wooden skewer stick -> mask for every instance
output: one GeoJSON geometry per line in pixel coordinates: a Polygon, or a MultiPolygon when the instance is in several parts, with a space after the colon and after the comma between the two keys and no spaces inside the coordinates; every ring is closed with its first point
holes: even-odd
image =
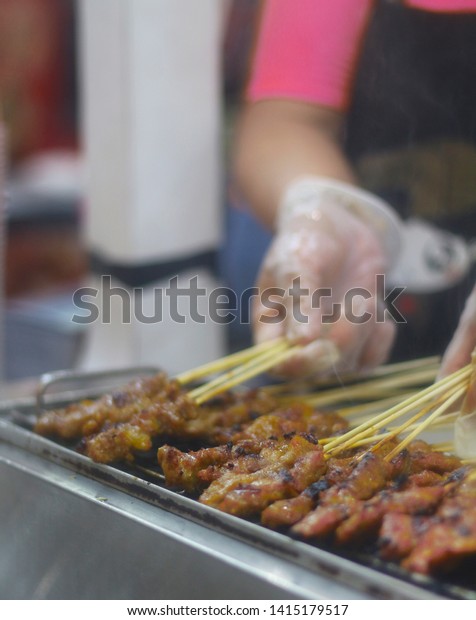
{"type": "MultiPolygon", "coordinates": [[[[396,435],[395,431],[401,427],[392,427],[386,432],[380,433],[376,436],[369,436],[353,442],[352,447],[358,447],[368,445],[380,440],[379,443],[372,447],[373,448],[396,435]]],[[[440,428],[446,426],[451,426],[454,422],[458,414],[456,413],[447,415],[443,415],[435,420],[431,425],[431,429],[440,428]]],[[[451,451],[453,443],[449,442],[445,442],[444,444],[432,444],[432,448],[436,449],[439,451],[451,451]],[[445,447],[446,449],[440,448],[440,445],[445,447]]],[[[325,445],[330,442],[334,438],[325,438],[318,441],[320,444],[325,445]]],[[[414,423],[405,430],[410,431],[418,426],[414,423]]],[[[432,404],[427,408],[425,409],[425,413],[435,406],[432,404]]]]}
{"type": "Polygon", "coordinates": [[[163,483],[165,480],[165,476],[164,474],[150,469],[145,467],[134,464],[134,469],[138,469],[142,472],[154,477],[162,481],[163,483]]]}
{"type": "Polygon", "coordinates": [[[430,403],[430,404],[423,408],[412,416],[401,425],[391,430],[387,433],[385,433],[386,437],[381,439],[377,444],[370,449],[371,452],[376,452],[383,444],[399,435],[410,428],[415,428],[415,425],[418,420],[429,413],[434,407],[434,403],[430,403]]]}
{"type": "MultiPolygon", "coordinates": [[[[414,415],[401,425],[389,429],[388,432],[379,434],[377,438],[383,438],[376,445],[372,446],[371,451],[376,452],[385,442],[398,436],[406,431],[412,431],[420,426],[416,421],[423,417],[443,401],[444,397],[446,400],[446,394],[443,398],[442,395],[436,402],[432,402],[414,415]]],[[[457,412],[436,418],[431,424],[431,428],[443,427],[452,425],[457,417],[457,412]]],[[[371,437],[370,440],[374,441],[375,437],[371,437]]],[[[359,445],[363,445],[359,441],[359,445]]]]}
{"type": "Polygon", "coordinates": [[[336,413],[345,418],[358,414],[364,413],[364,415],[352,421],[356,426],[366,422],[377,413],[385,410],[390,406],[400,403],[404,400],[416,394],[416,391],[402,393],[374,401],[364,403],[350,407],[340,409],[336,409],[336,413]]]}
{"type": "MultiPolygon", "coordinates": [[[[388,425],[388,423],[414,410],[417,406],[422,406],[428,401],[428,397],[411,403],[410,404],[379,421],[375,423],[372,420],[353,430],[358,432],[345,441],[340,443],[335,440],[326,446],[325,451],[339,452],[354,447],[356,441],[370,437],[374,437],[375,433],[388,425]]],[[[434,401],[422,411],[425,414],[435,406],[434,401]]],[[[347,435],[354,433],[350,430],[347,435]]],[[[410,402],[414,399],[408,399],[410,402]]],[[[345,434],[341,437],[345,438],[345,434]]]]}
{"type": "Polygon", "coordinates": [[[272,348],[277,344],[284,342],[284,338],[279,338],[274,340],[265,342],[227,356],[182,373],[175,378],[183,385],[215,373],[223,371],[255,358],[257,354],[264,352],[272,348]]]}
{"type": "Polygon", "coordinates": [[[285,348],[277,347],[263,354],[256,359],[243,365],[207,384],[189,392],[189,397],[193,399],[198,405],[229,389],[244,382],[249,379],[285,361],[297,353],[302,347],[298,345],[290,348],[285,342],[285,348]]]}
{"type": "Polygon", "coordinates": [[[359,434],[364,430],[382,422],[381,426],[385,426],[389,422],[398,417],[410,411],[415,407],[421,405],[434,398],[448,389],[467,379],[470,372],[470,367],[469,365],[423,390],[418,392],[386,411],[374,417],[370,420],[359,426],[352,429],[345,434],[334,439],[335,445],[345,442],[349,439],[359,434]]]}
{"type": "Polygon", "coordinates": [[[372,376],[379,376],[391,374],[398,372],[406,372],[417,369],[423,368],[429,366],[438,368],[440,361],[440,356],[430,356],[432,357],[421,358],[390,364],[383,365],[377,368],[372,372],[372,376]]]}
{"type": "Polygon", "coordinates": [[[261,357],[256,364],[249,363],[242,366],[239,373],[217,385],[213,388],[207,391],[202,393],[194,399],[197,404],[201,404],[207,401],[221,393],[243,383],[248,380],[287,360],[301,350],[302,346],[296,346],[289,349],[277,353],[273,351],[273,355],[265,358],[261,357]]]}
{"type": "Polygon", "coordinates": [[[359,426],[336,438],[326,446],[325,450],[329,451],[338,447],[341,450],[352,446],[352,441],[372,434],[378,429],[387,425],[388,423],[441,394],[449,389],[466,382],[471,372],[471,366],[469,365],[456,372],[433,385],[421,391],[397,405],[359,426]]]}
{"type": "MultiPolygon", "coordinates": [[[[372,451],[376,451],[384,442],[389,440],[406,431],[411,431],[419,426],[414,422],[425,415],[438,404],[442,401],[441,397],[436,403],[432,403],[410,418],[402,425],[390,428],[388,432],[379,434],[378,437],[369,437],[358,442],[353,445],[364,445],[368,443],[371,443],[377,439],[382,438],[376,445],[372,447],[372,451]]],[[[452,425],[456,419],[458,413],[456,412],[451,414],[443,415],[435,419],[431,424],[431,428],[434,429],[452,425]]]]}
{"type": "Polygon", "coordinates": [[[319,390],[326,389],[330,387],[341,389],[348,383],[357,381],[361,384],[368,381],[390,375],[395,375],[398,373],[408,373],[415,370],[433,370],[433,375],[429,380],[433,380],[436,375],[440,358],[437,356],[422,358],[391,364],[383,365],[366,374],[356,373],[350,373],[336,377],[324,378],[317,380],[303,380],[274,385],[264,386],[263,389],[274,395],[291,396],[297,392],[308,391],[318,388],[319,390]]]}
{"type": "Polygon", "coordinates": [[[445,426],[452,427],[457,418],[459,412],[455,411],[456,412],[449,413],[445,415],[441,415],[432,425],[432,429],[440,428],[444,428],[445,426]]]}
{"type": "Polygon", "coordinates": [[[420,385],[434,379],[435,374],[433,369],[425,369],[421,371],[409,373],[408,376],[395,376],[376,379],[353,386],[347,387],[342,387],[326,391],[306,398],[306,402],[313,406],[322,406],[357,398],[363,398],[368,399],[375,395],[388,395],[388,391],[404,387],[410,387],[414,385],[420,385]]]}
{"type": "Polygon", "coordinates": [[[432,444],[432,450],[439,452],[453,452],[454,450],[454,443],[450,441],[446,442],[444,442],[436,443],[432,444]]]}
{"type": "MultiPolygon", "coordinates": [[[[363,436],[362,438],[352,441],[352,447],[357,447],[370,444],[382,439],[383,440],[376,445],[379,445],[390,438],[390,436],[399,434],[395,430],[401,427],[390,427],[387,431],[376,435],[373,433],[369,433],[368,436],[363,436]]],[[[327,438],[319,439],[319,443],[323,445],[329,444],[330,442],[334,441],[335,437],[331,437],[327,438]]],[[[431,404],[428,408],[419,413],[414,416],[417,419],[423,415],[435,405],[431,404]]],[[[372,420],[376,416],[370,415],[362,419],[362,424],[366,423],[372,420]]],[[[413,417],[410,422],[410,423],[414,421],[413,417]]]]}
{"type": "MultiPolygon", "coordinates": [[[[384,365],[378,367],[368,374],[356,373],[347,374],[339,378],[340,387],[344,387],[345,383],[354,381],[360,384],[384,377],[402,375],[407,374],[411,377],[416,370],[428,371],[429,381],[433,381],[437,373],[439,365],[440,356],[432,356],[434,357],[423,358],[390,364],[384,365]]],[[[319,381],[319,389],[328,385],[336,384],[336,379],[329,379],[325,381],[319,381]]]]}
{"type": "Polygon", "coordinates": [[[451,391],[449,396],[442,405],[441,405],[425,420],[389,453],[385,458],[385,460],[389,461],[400,452],[417,436],[430,425],[435,418],[441,415],[449,409],[457,400],[463,396],[467,388],[466,384],[462,387],[456,388],[451,391]]]}
{"type": "Polygon", "coordinates": [[[215,387],[241,374],[244,368],[246,370],[250,367],[259,366],[261,362],[271,359],[277,354],[284,350],[288,350],[289,346],[287,342],[283,341],[278,343],[258,355],[253,356],[252,358],[243,364],[237,366],[231,370],[222,374],[198,387],[189,392],[189,397],[195,399],[215,387]]]}

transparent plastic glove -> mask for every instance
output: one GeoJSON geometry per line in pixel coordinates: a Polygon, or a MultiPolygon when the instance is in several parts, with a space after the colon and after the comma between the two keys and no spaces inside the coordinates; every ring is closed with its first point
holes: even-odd
{"type": "Polygon", "coordinates": [[[456,420],[454,428],[454,438],[455,452],[460,458],[467,459],[476,457],[476,410],[469,414],[460,414],[456,420]]]}
{"type": "Polygon", "coordinates": [[[370,194],[346,184],[323,179],[310,178],[298,181],[289,188],[280,209],[275,238],[264,260],[258,281],[261,294],[253,309],[255,338],[258,342],[285,335],[290,341],[306,345],[304,350],[279,367],[279,374],[300,377],[327,372],[332,368],[338,371],[355,371],[372,368],[385,360],[395,336],[395,325],[382,306],[382,290],[378,291],[376,274],[384,274],[399,252],[400,223],[389,207],[370,194]]]}
{"type": "MultiPolygon", "coordinates": [[[[467,300],[457,328],[443,358],[439,374],[440,378],[453,373],[472,361],[476,368],[475,352],[476,344],[476,286],[467,300]]],[[[455,453],[462,458],[476,458],[476,372],[473,372],[469,384],[468,390],[462,403],[460,413],[455,423],[454,433],[455,453]]]]}
{"type": "MultiPolygon", "coordinates": [[[[458,326],[446,351],[443,358],[440,370],[439,377],[442,378],[460,369],[471,361],[471,355],[476,346],[476,285],[467,300],[463,311],[460,318],[458,326]]],[[[476,394],[473,403],[476,410],[476,394]]]]}
{"type": "Polygon", "coordinates": [[[473,349],[471,356],[473,371],[469,381],[468,389],[462,403],[459,414],[454,426],[454,442],[456,454],[461,458],[476,458],[476,349],[473,349]]]}

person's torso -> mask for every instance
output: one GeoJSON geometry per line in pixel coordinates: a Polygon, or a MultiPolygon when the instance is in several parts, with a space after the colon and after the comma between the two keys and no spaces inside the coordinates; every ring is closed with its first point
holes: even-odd
{"type": "Polygon", "coordinates": [[[476,235],[476,218],[473,214],[476,206],[476,13],[438,13],[410,8],[401,2],[379,0],[370,24],[357,69],[352,105],[348,117],[346,144],[348,154],[356,165],[366,186],[390,200],[404,215],[415,214],[452,226],[453,221],[458,232],[476,235]]]}

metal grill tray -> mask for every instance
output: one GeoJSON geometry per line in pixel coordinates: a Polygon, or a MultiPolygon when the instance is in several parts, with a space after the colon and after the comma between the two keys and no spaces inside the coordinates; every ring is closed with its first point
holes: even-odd
{"type": "MultiPolygon", "coordinates": [[[[28,428],[37,412],[37,405],[35,399],[23,399],[4,403],[0,407],[0,439],[49,461],[121,491],[129,495],[245,543],[288,562],[346,585],[350,584],[373,599],[476,599],[476,591],[460,585],[409,573],[392,564],[377,560],[373,557],[360,554],[345,556],[300,541],[252,522],[218,511],[178,492],[165,488],[158,478],[144,475],[144,470],[138,467],[124,469],[96,463],[70,448],[35,434],[28,428]]],[[[49,407],[62,407],[85,397],[84,390],[47,398],[49,407]]]]}

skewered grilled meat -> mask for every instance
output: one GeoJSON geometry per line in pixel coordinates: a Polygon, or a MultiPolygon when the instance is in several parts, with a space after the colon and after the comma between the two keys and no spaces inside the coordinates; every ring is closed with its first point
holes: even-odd
{"type": "Polygon", "coordinates": [[[199,406],[197,417],[187,421],[184,431],[179,439],[199,441],[207,445],[218,445],[223,444],[235,438],[237,434],[255,420],[264,415],[276,410],[278,406],[277,401],[264,391],[253,389],[240,394],[235,394],[228,392],[222,395],[206,406],[199,406]]]}
{"type": "Polygon", "coordinates": [[[227,394],[217,399],[213,406],[199,407],[187,398],[186,393],[177,381],[171,380],[161,373],[153,377],[139,379],[129,384],[123,389],[93,401],[86,400],[63,409],[43,413],[39,418],[35,428],[37,433],[69,439],[82,438],[81,449],[97,462],[132,461],[136,452],[151,450],[155,436],[177,437],[181,440],[201,441],[212,445],[226,442],[252,420],[276,408],[276,402],[264,392],[256,390],[249,391],[241,396],[227,394]]]}
{"type": "Polygon", "coordinates": [[[368,543],[376,545],[380,557],[400,562],[411,571],[429,573],[447,570],[468,556],[476,555],[476,481],[460,479],[466,472],[456,457],[436,452],[425,442],[415,440],[388,463],[385,457],[397,444],[397,439],[387,441],[375,452],[352,448],[327,461],[317,440],[347,430],[347,422],[335,414],[318,412],[300,402],[279,407],[277,402],[264,391],[249,391],[240,395],[224,394],[210,404],[200,407],[191,401],[179,383],[160,375],[132,382],[122,390],[93,401],[88,401],[41,415],[35,429],[39,433],[69,439],[82,438],[81,450],[98,462],[133,461],[137,452],[145,453],[151,449],[156,438],[173,443],[196,442],[204,448],[184,453],[172,444],[159,447],[157,455],[168,485],[201,495],[198,501],[241,517],[260,516],[262,524],[272,528],[287,528],[299,537],[312,540],[326,538],[341,546],[361,546],[368,543]]]}
{"type": "Polygon", "coordinates": [[[444,474],[452,471],[460,467],[461,461],[457,457],[434,451],[429,444],[421,440],[418,440],[411,443],[407,449],[403,450],[392,459],[392,463],[395,471],[394,475],[403,478],[426,472],[432,472],[438,474],[444,474]]]}
{"type": "MultiPolygon", "coordinates": [[[[378,542],[381,558],[389,560],[400,560],[408,556],[417,545],[423,535],[434,521],[434,516],[413,516],[409,510],[407,515],[402,512],[389,512],[383,516],[382,524],[380,529],[378,542]]],[[[441,506],[445,504],[446,498],[458,492],[458,488],[460,483],[467,474],[466,468],[458,468],[438,482],[438,486],[444,489],[444,495],[441,500],[441,506]]]]}
{"type": "Polygon", "coordinates": [[[256,455],[245,455],[237,459],[236,466],[229,468],[226,463],[222,469],[222,473],[200,496],[200,502],[237,516],[247,516],[258,514],[273,502],[298,495],[315,480],[319,479],[325,469],[325,462],[322,448],[308,436],[295,435],[290,439],[273,440],[256,455]],[[251,472],[245,472],[251,460],[251,472]]]}
{"type": "Polygon", "coordinates": [[[107,423],[120,423],[126,421],[156,400],[166,396],[169,380],[163,372],[152,377],[140,378],[131,382],[122,389],[106,395],[96,400],[84,400],[79,403],[72,404],[63,409],[44,412],[38,419],[34,430],[41,435],[50,436],[55,436],[65,439],[81,438],[98,432],[107,423]]]}
{"type": "MultiPolygon", "coordinates": [[[[386,514],[394,512],[412,514],[432,513],[448,491],[442,483],[443,478],[440,474],[423,468],[432,467],[439,472],[451,471],[460,465],[459,459],[435,452],[423,441],[412,444],[389,463],[370,453],[356,465],[353,473],[349,472],[349,460],[345,459],[342,468],[335,467],[326,477],[328,481],[333,481],[333,486],[320,496],[318,506],[294,526],[293,531],[302,537],[324,537],[332,533],[337,544],[362,544],[369,538],[376,535],[386,514]],[[439,487],[421,486],[421,482],[440,483],[439,487]],[[336,472],[346,473],[346,478],[336,481],[336,472]]],[[[389,445],[383,451],[387,451],[393,446],[389,445]]]]}
{"type": "Polygon", "coordinates": [[[353,510],[358,500],[368,499],[385,486],[392,473],[392,466],[376,455],[369,453],[356,463],[352,472],[346,480],[333,486],[321,494],[318,507],[307,515],[291,529],[294,533],[303,537],[323,537],[329,535],[353,510]]]}
{"type": "Polygon", "coordinates": [[[285,436],[294,433],[309,433],[315,437],[320,438],[328,437],[348,429],[348,424],[346,420],[334,413],[319,412],[304,403],[294,403],[282,408],[277,408],[272,412],[257,419],[231,438],[234,443],[243,439],[263,440],[268,438],[285,436]]]}
{"type": "MultiPolygon", "coordinates": [[[[172,446],[163,446],[158,449],[157,455],[158,461],[164,473],[169,486],[181,488],[191,492],[202,489],[216,477],[213,472],[220,471],[220,467],[224,465],[231,469],[238,469],[238,458],[252,455],[256,457],[264,446],[264,442],[252,442],[244,440],[233,447],[231,443],[220,446],[185,453],[172,446]]],[[[242,468],[246,462],[248,469],[256,462],[256,458],[240,462],[242,468]]]]}
{"type": "Polygon", "coordinates": [[[279,500],[273,503],[264,510],[261,516],[262,524],[274,529],[287,526],[290,527],[305,517],[315,506],[320,494],[328,488],[328,484],[324,478],[313,483],[309,486],[297,497],[285,500],[279,500]]]}
{"type": "Polygon", "coordinates": [[[197,408],[180,389],[166,391],[168,398],[159,398],[146,406],[131,417],[129,421],[114,425],[98,434],[84,439],[83,446],[84,452],[95,461],[105,463],[120,461],[133,461],[135,451],[148,451],[153,447],[152,439],[159,435],[179,435],[184,431],[187,420],[193,419],[197,414],[197,408]]]}
{"type": "MultiPolygon", "coordinates": [[[[307,488],[298,498],[272,504],[262,515],[262,522],[270,527],[281,527],[287,525],[291,526],[300,521],[315,508],[318,500],[325,500],[327,488],[345,488],[351,475],[356,475],[355,469],[357,464],[355,456],[344,458],[331,458],[327,463],[325,478],[307,488]]],[[[328,517],[334,514],[336,519],[345,515],[333,510],[325,510],[328,517]]],[[[349,497],[346,510],[350,510],[353,500],[349,497]]],[[[390,446],[384,448],[383,453],[388,452],[392,447],[390,446]]]]}
{"type": "MultiPolygon", "coordinates": [[[[461,477],[461,469],[447,476],[447,471],[461,464],[458,459],[434,452],[423,442],[415,442],[388,464],[383,457],[394,445],[384,446],[380,454],[367,453],[363,458],[349,457],[331,460],[326,464],[321,453],[306,452],[296,460],[293,443],[307,440],[298,435],[280,439],[267,437],[268,429],[276,429],[276,420],[266,420],[264,425],[251,425],[250,438],[216,448],[187,454],[165,447],[159,450],[159,457],[169,482],[174,480],[183,488],[183,473],[177,474],[193,458],[193,489],[210,484],[200,497],[201,502],[238,516],[249,516],[261,513],[261,522],[269,527],[292,527],[293,532],[304,538],[333,535],[338,544],[360,546],[368,540],[378,540],[381,556],[390,559],[408,558],[405,564],[415,571],[426,572],[434,570],[439,561],[434,551],[429,569],[420,556],[419,540],[426,531],[425,537],[437,537],[443,530],[449,538],[455,505],[461,509],[462,502],[469,494],[454,493],[452,485],[461,477]],[[432,515],[441,503],[437,524],[432,515]],[[263,438],[256,432],[258,428],[266,429],[263,438]],[[444,506],[447,520],[441,520],[444,506]],[[303,462],[304,455],[308,460],[308,468],[303,462]],[[426,470],[425,466],[433,467],[436,471],[426,470]],[[450,495],[453,503],[444,499],[450,495]],[[297,471],[302,475],[296,480],[297,471]]],[[[441,557],[457,559],[467,554],[475,554],[476,529],[468,526],[466,519],[461,518],[461,530],[439,553],[441,557]]],[[[472,492],[471,500],[476,499],[476,492],[472,492]]]]}
{"type": "Polygon", "coordinates": [[[424,529],[425,522],[427,518],[413,516],[408,514],[398,513],[388,513],[383,516],[382,523],[378,540],[379,554],[383,559],[388,560],[398,561],[407,556],[416,545],[424,529]]]}
{"type": "Polygon", "coordinates": [[[262,416],[252,422],[241,431],[234,435],[230,444],[217,447],[207,448],[193,452],[182,452],[171,446],[162,446],[157,453],[159,463],[163,470],[169,485],[181,487],[190,491],[199,490],[217,478],[221,471],[220,467],[228,461],[227,467],[231,468],[231,461],[236,474],[236,458],[248,454],[256,454],[271,441],[283,438],[289,440],[295,433],[308,433],[312,438],[326,436],[329,431],[341,430],[347,428],[347,422],[342,418],[334,414],[316,412],[304,404],[295,404],[262,416]]]}
{"type": "Polygon", "coordinates": [[[444,500],[435,515],[425,523],[425,530],[419,538],[407,558],[403,561],[403,566],[409,570],[426,574],[435,572],[448,571],[467,557],[476,553],[476,480],[465,481],[451,494],[444,500]]]}
{"type": "Polygon", "coordinates": [[[330,430],[347,428],[346,420],[332,414],[323,414],[315,412],[305,404],[292,405],[268,415],[263,415],[266,410],[274,405],[272,400],[256,397],[236,402],[219,412],[201,409],[188,399],[184,391],[178,389],[174,391],[169,390],[165,399],[158,399],[134,415],[127,421],[106,428],[99,434],[84,439],[83,446],[84,452],[95,461],[102,463],[108,463],[116,461],[133,461],[135,451],[146,451],[152,448],[153,437],[162,436],[193,440],[200,438],[204,441],[213,443],[218,439],[227,439],[231,437],[234,443],[244,439],[259,441],[269,438],[274,438],[300,432],[315,432],[321,437],[326,435],[330,430]],[[233,434],[233,426],[242,429],[233,434]],[[258,415],[254,422],[249,421],[258,415]]]}
{"type": "Polygon", "coordinates": [[[390,490],[384,490],[367,502],[364,502],[354,510],[353,514],[336,529],[335,536],[336,541],[340,546],[356,542],[359,544],[378,533],[385,514],[394,513],[416,515],[432,513],[445,494],[444,486],[426,487],[415,487],[399,492],[394,492],[390,490]]]}
{"type": "Polygon", "coordinates": [[[235,427],[242,428],[252,417],[259,416],[273,406],[272,400],[258,396],[250,395],[241,401],[236,399],[220,410],[214,411],[207,408],[202,409],[188,399],[187,394],[180,388],[170,389],[176,382],[169,382],[167,393],[156,398],[127,421],[106,427],[98,434],[84,439],[83,444],[83,451],[95,461],[106,463],[118,461],[133,461],[137,452],[146,452],[152,449],[154,437],[176,438],[181,441],[200,439],[207,443],[215,443],[217,439],[228,439],[232,434],[235,427]]]}

